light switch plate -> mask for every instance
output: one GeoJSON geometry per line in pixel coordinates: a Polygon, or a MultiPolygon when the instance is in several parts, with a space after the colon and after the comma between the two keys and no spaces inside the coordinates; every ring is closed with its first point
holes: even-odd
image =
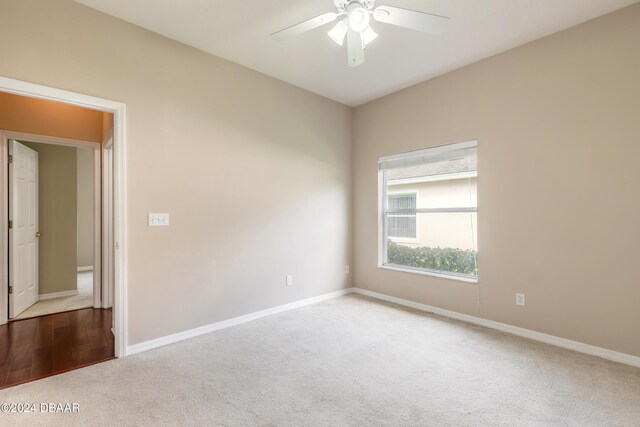
{"type": "Polygon", "coordinates": [[[148,226],[154,227],[165,226],[169,226],[169,214],[167,213],[149,213],[148,216],[148,226]]]}

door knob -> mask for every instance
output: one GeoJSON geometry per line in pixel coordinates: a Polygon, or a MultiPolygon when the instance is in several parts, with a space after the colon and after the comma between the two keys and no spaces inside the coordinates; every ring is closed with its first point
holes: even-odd
{"type": "Polygon", "coordinates": [[[42,235],[41,234],[40,232],[36,232],[35,237],[38,238],[42,235]]]}

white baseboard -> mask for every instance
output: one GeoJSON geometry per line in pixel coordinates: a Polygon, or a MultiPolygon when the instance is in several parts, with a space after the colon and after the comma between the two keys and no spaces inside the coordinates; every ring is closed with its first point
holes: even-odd
{"type": "Polygon", "coordinates": [[[233,318],[133,345],[127,347],[126,355],[131,355],[143,352],[198,336],[244,323],[264,317],[353,293],[360,294],[426,312],[478,325],[567,349],[636,367],[640,367],[640,357],[619,352],[518,327],[452,311],[395,297],[358,288],[350,288],[329,293],[233,318]]]}
{"type": "Polygon", "coordinates": [[[360,294],[426,312],[486,327],[492,329],[504,332],[571,350],[599,357],[605,359],[635,367],[640,367],[640,357],[627,354],[579,342],[542,333],[498,322],[435,307],[359,288],[352,288],[354,293],[360,294]]]}
{"type": "Polygon", "coordinates": [[[78,273],[79,272],[93,271],[93,266],[78,266],[77,269],[78,273]]]}
{"type": "Polygon", "coordinates": [[[42,294],[39,295],[39,301],[52,299],[66,297],[74,296],[78,294],[78,290],[71,290],[69,291],[65,291],[52,293],[42,294]]]}
{"type": "Polygon", "coordinates": [[[126,355],[132,355],[202,335],[241,324],[264,317],[320,302],[349,294],[353,292],[353,288],[348,288],[339,291],[333,292],[271,308],[207,325],[181,332],[167,336],[128,346],[126,350],[126,355]]]}

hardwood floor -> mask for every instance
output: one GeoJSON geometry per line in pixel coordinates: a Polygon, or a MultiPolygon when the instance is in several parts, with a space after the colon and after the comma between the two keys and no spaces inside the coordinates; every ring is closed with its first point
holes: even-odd
{"type": "Polygon", "coordinates": [[[114,358],[114,338],[111,332],[111,310],[89,308],[10,322],[6,325],[0,326],[0,389],[41,378],[65,372],[74,369],[114,358]]]}

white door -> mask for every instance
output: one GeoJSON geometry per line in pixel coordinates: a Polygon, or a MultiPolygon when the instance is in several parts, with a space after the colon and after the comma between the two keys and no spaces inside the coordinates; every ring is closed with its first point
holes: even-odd
{"type": "Polygon", "coordinates": [[[38,283],[38,153],[14,140],[9,140],[9,152],[12,160],[9,166],[9,218],[11,227],[9,231],[9,317],[14,318],[38,301],[39,292],[38,283]]]}

